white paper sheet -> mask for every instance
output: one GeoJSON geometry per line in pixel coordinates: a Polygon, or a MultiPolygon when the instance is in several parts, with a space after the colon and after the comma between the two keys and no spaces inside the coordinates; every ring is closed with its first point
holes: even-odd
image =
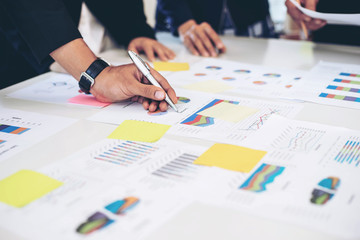
{"type": "Polygon", "coordinates": [[[233,92],[251,96],[258,96],[276,98],[290,98],[292,97],[286,94],[293,88],[297,86],[302,81],[302,77],[305,73],[305,71],[284,69],[264,66],[247,64],[239,62],[214,59],[205,59],[191,65],[189,71],[178,72],[170,74],[166,77],[173,86],[186,87],[191,84],[217,80],[218,82],[233,87],[226,92],[233,92]]]}
{"type": "Polygon", "coordinates": [[[40,169],[41,172],[58,180],[64,182],[64,185],[47,195],[20,209],[15,209],[0,203],[0,222],[2,226],[12,231],[22,230],[19,234],[31,239],[48,239],[50,235],[52,239],[84,239],[85,235],[76,232],[77,227],[93,214],[98,212],[106,216],[114,222],[85,236],[90,239],[117,239],[121,236],[126,239],[138,239],[152,231],[194,200],[199,179],[210,168],[192,164],[191,159],[195,159],[207,148],[169,140],[153,144],[145,144],[141,143],[106,139],[80,151],[69,157],[47,167],[40,169]],[[105,207],[115,201],[119,201],[128,197],[135,197],[139,199],[138,204],[118,216],[105,207]],[[105,158],[115,160],[112,162],[103,160],[105,158]],[[121,165],[125,159],[130,160],[125,164],[121,165]],[[110,152],[117,149],[119,152],[110,152]],[[101,155],[103,159],[98,159],[101,155]]]}
{"type": "Polygon", "coordinates": [[[324,62],[321,62],[313,68],[310,73],[305,76],[301,84],[299,85],[289,93],[295,98],[322,104],[358,109],[360,109],[360,65],[345,64],[324,62]]]}
{"type": "Polygon", "coordinates": [[[309,16],[313,18],[317,18],[319,19],[326,20],[328,24],[349,25],[353,25],[360,26],[360,13],[358,14],[349,14],[329,13],[323,13],[310,10],[305,8],[300,5],[294,0],[290,0],[300,11],[309,16]]]}
{"type": "Polygon", "coordinates": [[[120,103],[111,105],[88,119],[95,121],[119,124],[124,120],[131,119],[173,125],[167,133],[188,137],[192,137],[216,141],[233,144],[238,144],[243,140],[262,126],[271,115],[277,114],[291,118],[296,116],[297,113],[302,109],[302,105],[258,100],[218,95],[213,95],[197,92],[178,90],[178,96],[182,96],[191,101],[184,103],[179,103],[180,113],[176,113],[171,108],[167,112],[150,115],[144,111],[141,105],[137,103],[120,103]],[[198,114],[200,112],[223,101],[259,110],[237,123],[216,118],[202,116],[198,114]]]}
{"type": "Polygon", "coordinates": [[[360,195],[360,190],[354,183],[359,182],[360,156],[360,132],[348,129],[307,122],[286,119],[275,115],[268,120],[266,125],[246,140],[243,144],[249,147],[254,147],[268,151],[266,155],[250,174],[237,174],[219,170],[212,174],[212,179],[208,184],[212,189],[203,190],[210,195],[203,201],[221,206],[225,206],[268,218],[296,224],[344,238],[358,238],[360,234],[358,227],[360,220],[358,213],[360,209],[360,203],[356,200],[360,195]],[[263,164],[268,168],[266,176],[261,176],[258,170],[263,164]]]}
{"type": "Polygon", "coordinates": [[[29,147],[62,130],[75,122],[75,119],[66,118],[28,112],[9,109],[4,108],[0,108],[0,161],[4,160],[29,147]]]}
{"type": "Polygon", "coordinates": [[[40,82],[36,83],[24,88],[18,90],[12,93],[8,94],[9,97],[27,100],[45,102],[66,104],[68,99],[73,97],[79,95],[79,88],[76,80],[71,76],[67,74],[57,73],[48,73],[46,79],[40,82]]]}

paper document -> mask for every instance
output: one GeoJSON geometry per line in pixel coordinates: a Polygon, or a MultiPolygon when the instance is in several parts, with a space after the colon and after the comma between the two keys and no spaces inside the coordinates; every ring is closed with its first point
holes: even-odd
{"type": "Polygon", "coordinates": [[[264,125],[266,121],[271,115],[276,114],[292,118],[302,109],[302,105],[259,100],[244,98],[208,94],[194,91],[188,91],[180,89],[176,91],[179,97],[178,101],[179,113],[169,109],[165,112],[160,112],[150,113],[145,111],[140,103],[126,102],[113,104],[89,118],[91,120],[115,124],[119,124],[125,120],[136,120],[162,124],[173,125],[167,133],[182,136],[199,138],[237,145],[248,136],[264,125]]]}
{"type": "Polygon", "coordinates": [[[290,91],[302,82],[302,77],[305,72],[303,71],[278,68],[247,64],[239,62],[216,59],[204,59],[192,65],[190,71],[172,73],[167,76],[168,81],[174,86],[176,86],[187,89],[212,93],[229,92],[238,93],[244,95],[269,97],[274,98],[292,98],[288,93],[290,91]]]}
{"type": "Polygon", "coordinates": [[[350,14],[330,13],[323,13],[310,10],[303,7],[294,0],[290,0],[298,9],[306,15],[311,16],[309,17],[321,19],[327,21],[328,24],[347,25],[353,25],[360,26],[360,13],[354,14],[350,14]]]}
{"type": "Polygon", "coordinates": [[[0,108],[0,161],[4,160],[27,148],[36,144],[48,137],[60,131],[74,123],[76,120],[74,119],[34,113],[3,108],[0,108]]]}
{"type": "Polygon", "coordinates": [[[319,62],[304,78],[302,83],[297,88],[292,90],[289,94],[298,99],[323,104],[349,108],[360,109],[360,65],[347,64],[324,62],[319,62]]]}

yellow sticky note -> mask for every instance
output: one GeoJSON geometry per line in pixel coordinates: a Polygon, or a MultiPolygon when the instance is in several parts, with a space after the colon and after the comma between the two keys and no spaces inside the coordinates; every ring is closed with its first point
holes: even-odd
{"type": "Polygon", "coordinates": [[[211,166],[215,166],[220,168],[247,173],[249,173],[264,156],[268,152],[243,147],[234,145],[216,143],[211,147],[197,159],[193,162],[196,164],[211,166]]]}
{"type": "Polygon", "coordinates": [[[187,89],[206,92],[213,93],[221,92],[233,89],[233,87],[219,81],[213,80],[206,80],[208,81],[203,81],[187,85],[183,86],[186,90],[187,89]]]}
{"type": "Polygon", "coordinates": [[[30,170],[20,170],[14,174],[0,181],[0,202],[2,202],[15,207],[22,207],[39,198],[62,185],[63,183],[59,181],[49,177],[43,174],[30,170]]]}
{"type": "Polygon", "coordinates": [[[116,139],[129,140],[133,141],[150,142],[155,142],[159,140],[166,132],[171,126],[169,125],[159,124],[142,121],[132,120],[124,120],[107,138],[116,139]]]}
{"type": "Polygon", "coordinates": [[[158,71],[186,71],[190,69],[189,65],[188,63],[170,62],[154,62],[154,69],[158,71]]]}
{"type": "Polygon", "coordinates": [[[258,111],[258,109],[248,107],[230,103],[226,102],[222,102],[218,104],[217,104],[198,113],[200,115],[211,117],[235,123],[240,121],[252,115],[258,111]]]}

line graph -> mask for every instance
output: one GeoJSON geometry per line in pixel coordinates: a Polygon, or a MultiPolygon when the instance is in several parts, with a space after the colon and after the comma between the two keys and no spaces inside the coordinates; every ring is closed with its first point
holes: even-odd
{"type": "Polygon", "coordinates": [[[269,108],[268,111],[257,117],[257,119],[251,124],[249,126],[247,130],[256,130],[260,128],[264,125],[265,121],[269,119],[272,115],[280,112],[281,111],[277,109],[273,109],[269,108]]]}
{"type": "Polygon", "coordinates": [[[315,148],[325,133],[325,131],[314,129],[302,127],[295,127],[297,128],[288,127],[276,138],[272,144],[276,148],[282,150],[286,150],[294,152],[308,152],[315,148]]]}

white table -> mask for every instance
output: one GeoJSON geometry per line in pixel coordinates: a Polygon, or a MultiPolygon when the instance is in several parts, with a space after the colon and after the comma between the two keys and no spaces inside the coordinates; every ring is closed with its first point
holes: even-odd
{"type": "MultiPolygon", "coordinates": [[[[157,230],[146,239],[150,240],[205,239],[211,240],[225,239],[338,239],[331,236],[293,225],[264,219],[239,212],[206,205],[199,203],[194,203],[157,230]]],[[[0,103],[3,107],[80,119],[77,123],[7,160],[0,163],[0,179],[5,177],[21,169],[35,169],[61,159],[75,152],[80,149],[107,137],[113,126],[105,124],[87,121],[86,118],[98,112],[100,110],[61,105],[36,102],[7,98],[6,94],[42,80],[45,76],[40,76],[0,91],[0,103]]],[[[282,40],[251,39],[225,36],[223,40],[228,50],[226,54],[221,55],[220,59],[234,60],[246,63],[303,70],[308,70],[321,60],[344,63],[360,64],[360,48],[356,47],[316,44],[309,42],[282,40]]],[[[341,108],[310,103],[304,103],[305,107],[295,119],[322,123],[336,126],[340,126],[360,130],[360,110],[341,108]],[[332,118],[334,111],[342,118],[332,118]]],[[[178,39],[174,38],[168,34],[158,34],[158,39],[177,53],[177,61],[194,62],[200,58],[191,56],[178,39]]],[[[102,54],[107,59],[114,62],[128,61],[124,50],[113,50],[102,54]]],[[[22,239],[14,233],[9,232],[0,226],[0,238],[5,240],[22,239]]]]}

